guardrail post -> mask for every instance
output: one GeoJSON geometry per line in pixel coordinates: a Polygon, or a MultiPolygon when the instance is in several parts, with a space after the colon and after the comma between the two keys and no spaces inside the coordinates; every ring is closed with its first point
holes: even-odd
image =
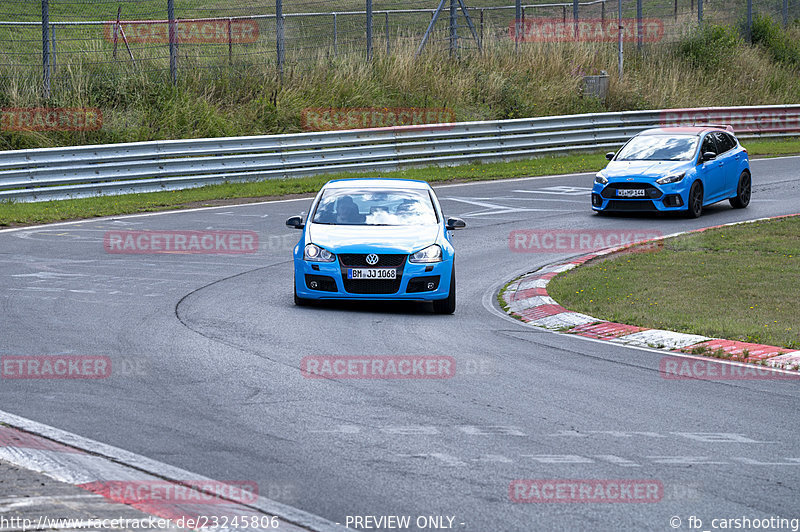
{"type": "Polygon", "coordinates": [[[282,5],[282,0],[276,0],[276,54],[277,66],[280,80],[283,81],[285,54],[285,44],[284,23],[284,19],[282,5]]]}
{"type": "Polygon", "coordinates": [[[373,4],[372,0],[366,0],[366,21],[367,59],[371,61],[373,54],[373,4]]]}
{"type": "Polygon", "coordinates": [[[49,41],[50,37],[49,32],[49,0],[42,0],[42,47],[43,69],[43,92],[44,98],[49,99],[50,97],[50,60],[49,41]]]}
{"type": "Polygon", "coordinates": [[[174,10],[174,0],[168,0],[167,3],[169,27],[169,46],[170,68],[170,75],[173,85],[177,84],[177,31],[174,10]]]}

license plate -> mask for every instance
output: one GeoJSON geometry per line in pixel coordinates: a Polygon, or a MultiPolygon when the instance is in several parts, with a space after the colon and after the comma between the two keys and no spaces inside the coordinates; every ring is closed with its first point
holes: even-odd
{"type": "Polygon", "coordinates": [[[645,189],[617,189],[617,197],[645,197],[645,189]]]}
{"type": "Polygon", "coordinates": [[[397,270],[394,268],[352,268],[347,270],[347,278],[353,280],[394,280],[397,276],[397,270]]]}

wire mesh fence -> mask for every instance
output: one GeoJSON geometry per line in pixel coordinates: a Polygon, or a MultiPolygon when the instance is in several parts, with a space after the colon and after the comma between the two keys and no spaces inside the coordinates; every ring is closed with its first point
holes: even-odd
{"type": "Polygon", "coordinates": [[[641,47],[673,40],[705,23],[746,25],[762,13],[787,26],[800,17],[800,0],[575,0],[527,2],[508,0],[271,0],[262,3],[251,0],[4,0],[0,8],[0,84],[22,79],[40,86],[46,94],[81,76],[117,78],[137,74],[160,76],[174,82],[186,75],[215,75],[218,70],[253,71],[279,76],[288,69],[300,73],[309,61],[355,55],[367,59],[398,53],[447,53],[463,56],[496,46],[522,46],[530,42],[618,41],[621,30],[625,44],[641,47]]]}

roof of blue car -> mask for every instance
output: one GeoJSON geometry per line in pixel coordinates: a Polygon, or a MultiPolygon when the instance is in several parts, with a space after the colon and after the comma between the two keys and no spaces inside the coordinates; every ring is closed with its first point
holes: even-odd
{"type": "Polygon", "coordinates": [[[351,188],[355,187],[372,188],[401,188],[428,189],[429,185],[425,181],[408,179],[388,178],[352,178],[348,179],[341,179],[329,181],[325,186],[327,188],[351,188]]]}
{"type": "Polygon", "coordinates": [[[732,133],[732,127],[730,130],[724,126],[702,125],[697,126],[683,126],[667,127],[653,128],[642,131],[640,134],[681,134],[700,135],[708,131],[724,131],[732,133]]]}

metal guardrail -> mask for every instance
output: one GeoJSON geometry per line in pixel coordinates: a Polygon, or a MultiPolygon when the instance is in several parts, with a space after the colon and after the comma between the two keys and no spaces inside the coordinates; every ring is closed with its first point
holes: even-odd
{"type": "Polygon", "coordinates": [[[649,127],[704,122],[732,124],[740,138],[800,136],[800,105],[618,112],[493,121],[247,137],[162,141],[8,151],[0,152],[0,201],[41,201],[96,196],[184,189],[215,184],[289,178],[329,173],[389,171],[412,167],[495,161],[581,151],[617,148],[633,135],[649,127]]]}

